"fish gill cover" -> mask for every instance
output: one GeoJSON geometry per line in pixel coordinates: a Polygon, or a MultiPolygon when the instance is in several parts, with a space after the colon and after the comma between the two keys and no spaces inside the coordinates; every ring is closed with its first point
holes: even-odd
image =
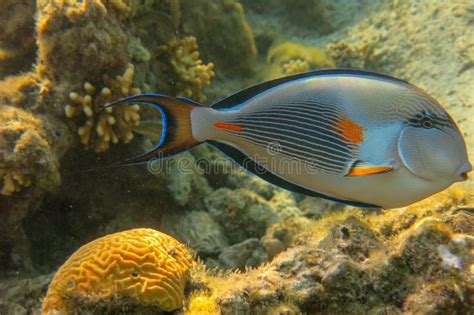
{"type": "MultiPolygon", "coordinates": [[[[97,240],[108,240],[135,231],[146,231],[133,244],[152,243],[156,233],[184,250],[166,252],[176,258],[183,252],[190,277],[182,280],[169,308],[157,306],[153,312],[176,309],[175,314],[307,314],[324,313],[357,314],[468,313],[473,309],[474,192],[472,179],[410,206],[386,211],[363,210],[293,193],[277,188],[246,172],[210,146],[201,146],[167,161],[151,163],[145,167],[127,167],[86,171],[152,147],[161,134],[162,123],[153,110],[122,107],[109,112],[99,110],[104,103],[141,92],[159,92],[210,103],[252,84],[282,76],[323,67],[353,67],[382,72],[412,82],[425,89],[447,109],[463,133],[471,158],[474,146],[473,123],[474,42],[472,32],[474,5],[468,1],[347,1],[121,0],[6,0],[1,2],[0,63],[0,314],[23,314],[39,312],[61,275],[67,258],[94,261],[94,256],[77,257],[97,240]]],[[[78,311],[145,314],[149,305],[132,284],[130,288],[116,286],[114,299],[82,286],[78,296],[65,294],[63,298],[78,311]],[[137,308],[126,307],[133,300],[137,308]]],[[[98,259],[116,259],[124,268],[138,268],[141,286],[148,278],[159,277],[159,264],[146,265],[156,249],[150,247],[135,255],[136,248],[118,240],[116,249],[104,243],[104,252],[98,259]]],[[[73,287],[82,283],[74,281],[65,284],[73,287]]]]}

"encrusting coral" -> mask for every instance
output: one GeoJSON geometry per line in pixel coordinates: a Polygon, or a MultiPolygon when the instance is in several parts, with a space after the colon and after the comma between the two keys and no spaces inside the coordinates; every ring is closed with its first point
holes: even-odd
{"type": "Polygon", "coordinates": [[[164,57],[169,61],[168,66],[170,71],[165,71],[172,75],[169,84],[172,85],[177,95],[193,98],[203,102],[206,98],[202,91],[203,87],[210,84],[210,81],[215,74],[213,70],[214,63],[203,64],[203,62],[199,57],[198,45],[195,37],[190,36],[179,40],[173,40],[167,44],[163,45],[158,48],[158,56],[164,57]]]}
{"type": "Polygon", "coordinates": [[[56,158],[54,150],[51,146],[49,135],[47,131],[48,126],[41,118],[21,109],[10,106],[0,106],[0,152],[2,152],[2,157],[0,160],[0,182],[3,181],[3,185],[1,190],[1,194],[9,196],[22,190],[22,188],[29,187],[34,180],[44,188],[51,188],[56,186],[59,182],[60,175],[58,170],[59,164],[56,158]]]}
{"type": "Polygon", "coordinates": [[[193,262],[192,257],[185,246],[170,236],[152,229],[139,228],[107,235],[91,242],[78,249],[58,270],[51,283],[44,301],[42,310],[43,314],[65,314],[90,308],[106,307],[109,311],[115,309],[119,310],[125,307],[147,307],[157,311],[171,311],[182,307],[184,302],[184,289],[188,279],[190,268],[193,262]]]}
{"type": "Polygon", "coordinates": [[[66,105],[65,109],[65,113],[68,118],[73,118],[79,116],[86,119],[84,125],[78,128],[78,133],[83,144],[88,148],[92,148],[97,152],[102,152],[108,150],[111,144],[115,144],[121,141],[127,143],[134,138],[132,128],[138,125],[140,118],[138,105],[129,106],[125,105],[120,105],[101,110],[102,106],[118,98],[132,95],[140,93],[140,89],[131,87],[133,81],[134,71],[134,65],[128,64],[124,74],[113,79],[105,74],[102,78],[105,85],[100,91],[89,82],[84,82],[84,89],[85,95],[81,95],[76,92],[72,92],[68,95],[73,104],[66,105]]]}

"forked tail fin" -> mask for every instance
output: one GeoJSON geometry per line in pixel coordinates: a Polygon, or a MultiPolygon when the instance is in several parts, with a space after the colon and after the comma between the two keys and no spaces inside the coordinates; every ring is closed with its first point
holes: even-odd
{"type": "Polygon", "coordinates": [[[162,130],[160,142],[154,148],[143,154],[131,158],[121,162],[114,163],[114,166],[119,165],[126,165],[143,163],[155,158],[160,159],[166,158],[186,150],[201,143],[194,138],[192,134],[191,117],[191,112],[195,107],[201,105],[190,100],[182,98],[177,98],[159,94],[139,94],[122,99],[104,106],[103,109],[122,104],[129,105],[149,105],[158,109],[162,118],[162,130]]]}

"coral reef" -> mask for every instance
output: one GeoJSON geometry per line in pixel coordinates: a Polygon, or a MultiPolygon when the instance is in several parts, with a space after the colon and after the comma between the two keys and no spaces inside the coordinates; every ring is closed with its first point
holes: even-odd
{"type": "Polygon", "coordinates": [[[244,171],[205,144],[165,162],[164,168],[129,167],[82,172],[113,157],[133,155],[160,137],[161,125],[145,107],[138,115],[135,107],[115,108],[110,112],[96,110],[104,103],[140,90],[162,92],[205,101],[205,97],[220,98],[254,82],[324,66],[362,67],[394,75],[422,86],[448,109],[466,135],[468,150],[472,152],[472,40],[470,34],[472,4],[466,2],[368,1],[279,1],[187,0],[176,1],[96,0],[37,0],[36,33],[38,51],[35,67],[28,69],[34,57],[33,2],[7,0],[2,3],[5,26],[0,32],[0,50],[11,58],[0,60],[0,76],[15,74],[0,81],[0,211],[0,314],[38,313],[52,272],[73,251],[83,245],[57,273],[43,306],[50,309],[55,298],[65,306],[81,312],[152,313],[183,307],[176,314],[338,314],[469,313],[473,308],[473,239],[474,225],[472,180],[409,207],[387,211],[358,209],[284,191],[244,171]],[[194,250],[200,259],[192,264],[189,252],[171,304],[162,306],[138,299],[149,292],[143,284],[162,269],[148,263],[162,243],[153,230],[110,245],[88,241],[102,235],[139,227],[155,228],[168,233],[194,250]],[[116,295],[100,289],[123,276],[134,288],[114,286],[116,295]],[[139,118],[149,126],[140,125],[142,135],[125,146],[111,146],[115,142],[128,142],[139,118]],[[108,278],[96,265],[103,263],[102,259],[113,261],[108,278]],[[77,271],[91,277],[66,280],[77,271]],[[66,125],[82,140],[73,142],[66,125]],[[105,154],[83,151],[84,146],[105,154]],[[82,266],[69,268],[84,258],[82,266]],[[139,245],[142,255],[133,256],[139,245]]]}
{"type": "Polygon", "coordinates": [[[170,67],[170,71],[164,71],[168,76],[169,84],[172,86],[164,91],[175,90],[176,95],[197,99],[203,103],[206,99],[202,91],[203,87],[210,84],[210,80],[214,75],[214,63],[204,64],[199,57],[197,42],[195,37],[187,37],[183,39],[172,41],[165,45],[158,47],[157,51],[158,57],[164,58],[169,61],[166,64],[170,67]]]}
{"type": "MultiPolygon", "coordinates": [[[[392,211],[391,218],[387,218],[383,213],[358,214],[351,208],[318,220],[298,223],[294,218],[295,232],[288,242],[290,247],[276,256],[270,263],[244,273],[214,274],[207,272],[193,274],[192,280],[207,288],[207,293],[200,295],[209,307],[217,305],[222,313],[243,312],[255,312],[268,313],[291,301],[286,307],[297,313],[319,313],[358,314],[388,311],[395,313],[426,310],[448,313],[458,309],[467,312],[474,304],[471,278],[473,239],[470,235],[453,233],[453,226],[441,222],[447,213],[459,213],[451,204],[461,204],[466,201],[459,190],[452,189],[438,197],[438,204],[425,211],[427,203],[392,211]],[[388,222],[403,222],[403,218],[416,216],[415,221],[388,235],[382,234],[388,222]],[[420,301],[428,304],[424,308],[420,301]]],[[[276,224],[273,235],[278,231],[276,224]]]]}
{"type": "Polygon", "coordinates": [[[192,257],[185,246],[166,234],[150,229],[134,229],[105,236],[89,243],[77,250],[61,267],[53,278],[44,301],[42,310],[43,314],[52,314],[78,311],[82,308],[95,307],[109,303],[107,309],[122,309],[125,305],[154,307],[158,310],[171,311],[181,307],[184,300],[184,288],[192,262],[192,257]]]}
{"type": "Polygon", "coordinates": [[[65,105],[65,113],[67,118],[74,118],[80,115],[86,119],[84,124],[76,130],[86,148],[92,148],[97,152],[102,152],[108,150],[111,145],[122,141],[126,143],[133,139],[133,135],[132,128],[138,125],[140,118],[138,105],[129,106],[125,105],[121,105],[101,110],[104,105],[114,100],[127,96],[138,94],[141,92],[139,88],[132,87],[134,72],[134,65],[128,64],[124,74],[113,79],[106,75],[103,76],[103,87],[99,92],[90,82],[85,82],[83,88],[86,95],[81,95],[75,92],[70,92],[69,97],[73,104],[65,105]]]}
{"type": "MultiPolygon", "coordinates": [[[[68,1],[38,1],[37,5],[38,11],[36,30],[38,41],[38,61],[37,70],[41,77],[50,81],[53,90],[51,96],[56,96],[55,91],[62,94],[73,84],[79,85],[92,78],[101,78],[104,73],[112,73],[122,71],[124,66],[130,61],[130,53],[128,49],[128,34],[124,27],[117,20],[117,16],[108,13],[107,6],[113,6],[112,2],[66,0],[68,1]]],[[[48,100],[53,105],[59,105],[60,101],[48,100]]]]}

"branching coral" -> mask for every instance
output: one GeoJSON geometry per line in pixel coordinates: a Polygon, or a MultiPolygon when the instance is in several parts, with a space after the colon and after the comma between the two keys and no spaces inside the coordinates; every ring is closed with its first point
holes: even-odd
{"type": "Polygon", "coordinates": [[[92,148],[97,152],[102,152],[108,150],[111,143],[114,144],[120,141],[127,143],[133,138],[132,128],[138,125],[140,117],[138,113],[139,109],[138,105],[131,106],[121,105],[104,110],[100,110],[102,106],[118,98],[140,93],[140,89],[131,87],[133,81],[134,71],[134,65],[128,64],[127,68],[122,76],[117,76],[113,79],[106,75],[102,78],[106,86],[98,92],[95,86],[88,82],[84,82],[84,88],[85,96],[72,91],[69,95],[72,104],[66,105],[65,109],[65,113],[68,118],[73,118],[80,115],[86,119],[84,125],[78,128],[78,133],[83,144],[88,148],[92,148]]]}
{"type": "Polygon", "coordinates": [[[184,245],[166,234],[150,229],[140,228],[108,235],[86,244],[76,251],[60,268],[53,279],[43,303],[43,314],[51,314],[73,312],[88,306],[109,303],[108,310],[115,306],[119,309],[125,305],[132,305],[153,307],[157,310],[171,311],[182,307],[184,299],[184,290],[192,263],[192,257],[184,245]]]}
{"type": "Polygon", "coordinates": [[[168,61],[172,78],[176,79],[169,83],[173,86],[173,90],[179,95],[187,97],[191,97],[203,102],[206,98],[202,90],[206,85],[209,85],[211,80],[215,74],[213,70],[214,66],[213,63],[204,64],[199,55],[197,42],[195,37],[187,37],[180,40],[174,40],[165,45],[159,47],[158,52],[159,56],[164,56],[168,61]]]}

